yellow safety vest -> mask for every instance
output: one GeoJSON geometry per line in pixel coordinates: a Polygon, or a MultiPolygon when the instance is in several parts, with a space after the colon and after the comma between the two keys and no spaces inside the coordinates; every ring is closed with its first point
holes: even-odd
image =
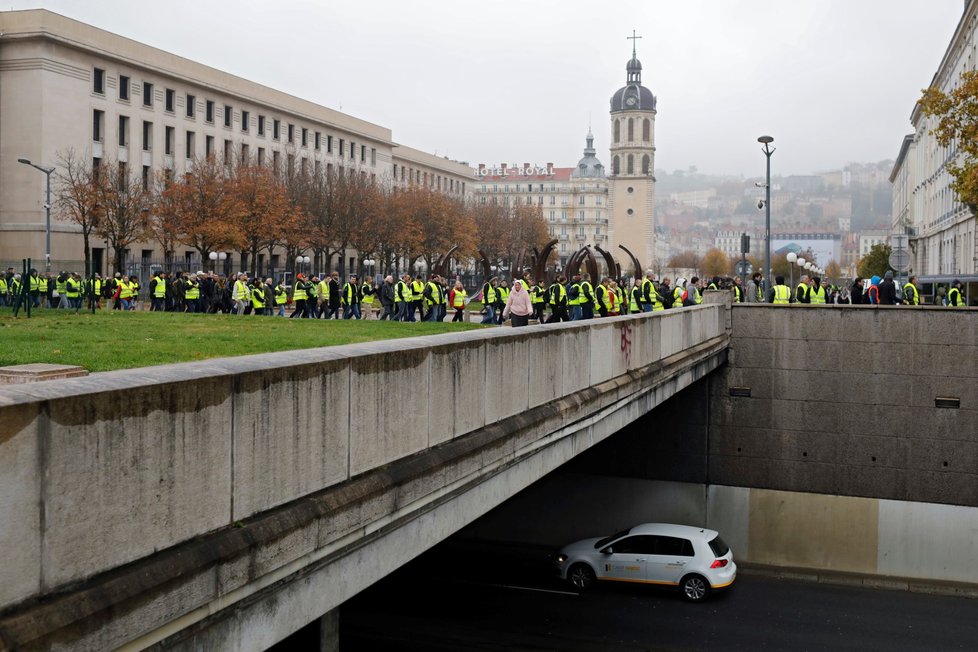
{"type": "Polygon", "coordinates": [[[453,297],[453,307],[457,309],[464,307],[467,294],[464,288],[459,289],[455,289],[453,297]]]}
{"type": "MultiPolygon", "coordinates": [[[[188,281],[187,288],[185,292],[185,298],[189,300],[195,300],[199,298],[200,294],[199,284],[195,281],[188,281]]],[[[121,297],[121,291],[120,294],[121,297]]]]}
{"type": "Polygon", "coordinates": [[[275,296],[275,301],[277,305],[282,305],[287,303],[288,295],[287,291],[280,284],[276,285],[274,290],[275,296]]]}
{"type": "Polygon", "coordinates": [[[300,282],[297,281],[294,286],[293,295],[293,299],[297,301],[300,300],[306,300],[308,295],[304,282],[300,288],[300,282]]]}
{"type": "Polygon", "coordinates": [[[424,283],[419,280],[414,280],[411,285],[412,295],[412,300],[416,301],[421,299],[423,295],[424,287],[424,283]]]}
{"type": "Polygon", "coordinates": [[[813,288],[810,292],[810,304],[826,304],[826,293],[823,287],[819,286],[818,288],[813,288]]]}
{"type": "Polygon", "coordinates": [[[963,298],[962,298],[960,290],[952,287],[947,293],[948,307],[952,307],[955,308],[960,307],[964,307],[963,298]],[[952,294],[956,296],[956,300],[952,300],[952,294]]]}
{"type": "Polygon", "coordinates": [[[79,282],[73,279],[69,278],[66,282],[66,296],[69,298],[76,298],[80,296],[80,286],[79,282]]]}
{"type": "Polygon", "coordinates": [[[368,307],[373,305],[374,301],[375,290],[372,288],[374,287],[365,283],[361,287],[361,300],[364,306],[368,307]]]}
{"type": "Polygon", "coordinates": [[[776,285],[773,287],[774,295],[773,304],[790,304],[790,289],[784,285],[776,285]]]}
{"type": "Polygon", "coordinates": [[[491,285],[487,283],[484,287],[484,295],[483,299],[484,305],[491,305],[495,304],[496,300],[497,292],[496,288],[491,285]]]}
{"type": "Polygon", "coordinates": [[[124,281],[119,281],[119,295],[120,299],[127,299],[131,298],[133,294],[132,287],[128,282],[123,280],[124,281]]]}
{"type": "Polygon", "coordinates": [[[553,306],[562,305],[566,305],[566,288],[561,284],[556,282],[550,286],[550,304],[553,306]]]}
{"type": "Polygon", "coordinates": [[[576,288],[577,292],[577,296],[575,299],[569,300],[569,305],[581,305],[586,301],[583,295],[583,289],[581,283],[574,283],[571,288],[576,288]]]}
{"type": "Polygon", "coordinates": [[[264,293],[263,288],[260,286],[253,289],[251,293],[251,301],[254,308],[264,308],[264,293]]]}
{"type": "Polygon", "coordinates": [[[903,295],[908,305],[920,305],[920,298],[916,286],[909,282],[903,286],[903,295]],[[907,298],[912,295],[912,298],[907,298]]]}
{"type": "Polygon", "coordinates": [[[402,280],[395,285],[395,303],[407,302],[411,302],[411,292],[407,283],[402,280]]]}
{"type": "Polygon", "coordinates": [[[165,280],[161,277],[157,277],[156,284],[154,288],[154,297],[159,298],[165,298],[166,294],[166,287],[165,280]]]}

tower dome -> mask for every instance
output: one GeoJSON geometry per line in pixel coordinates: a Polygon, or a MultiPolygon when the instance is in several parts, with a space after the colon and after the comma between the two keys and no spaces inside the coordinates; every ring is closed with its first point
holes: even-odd
{"type": "Polygon", "coordinates": [[[635,110],[656,110],[656,99],[650,90],[641,84],[641,78],[642,64],[637,58],[636,52],[633,47],[633,55],[626,65],[626,85],[618,90],[611,98],[611,112],[635,110]]]}
{"type": "Polygon", "coordinates": [[[605,177],[605,169],[596,156],[596,151],[593,146],[593,134],[589,131],[586,138],[586,146],[584,150],[584,156],[580,160],[571,175],[572,178],[601,178],[605,177]]]}

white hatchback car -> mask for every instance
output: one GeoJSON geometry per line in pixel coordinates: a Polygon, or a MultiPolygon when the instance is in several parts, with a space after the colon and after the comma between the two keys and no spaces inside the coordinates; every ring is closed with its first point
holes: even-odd
{"type": "Polygon", "coordinates": [[[597,580],[631,582],[675,586],[680,588],[685,599],[696,602],[703,600],[714,590],[730,586],[736,578],[736,568],[731,551],[716,531],[688,526],[671,524],[651,523],[638,525],[607,537],[586,539],[565,546],[556,557],[559,576],[581,590],[587,588],[597,580]]]}

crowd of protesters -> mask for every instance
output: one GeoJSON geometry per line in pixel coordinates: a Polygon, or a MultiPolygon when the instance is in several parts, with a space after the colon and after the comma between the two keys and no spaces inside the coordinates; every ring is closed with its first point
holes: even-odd
{"type": "MultiPolygon", "coordinates": [[[[755,273],[745,285],[739,277],[703,279],[696,277],[659,280],[650,269],[644,277],[624,284],[606,276],[595,283],[589,274],[559,275],[549,283],[525,275],[512,281],[492,276],[471,298],[459,280],[452,281],[440,274],[387,276],[375,285],[373,279],[350,275],[344,283],[338,272],[307,276],[299,273],[289,285],[263,277],[251,278],[245,273],[228,276],[211,272],[156,272],[144,289],[135,275],[85,279],[76,273],[43,274],[32,268],[25,280],[10,267],[0,278],[0,305],[17,305],[25,295],[33,308],[79,309],[91,302],[97,308],[127,311],[143,307],[151,311],[252,315],[320,319],[376,319],[396,321],[444,321],[451,310],[453,322],[462,321],[472,299],[481,302],[482,323],[524,325],[532,319],[547,323],[670,309],[701,304],[704,290],[732,290],[735,303],[920,305],[921,297],[914,275],[901,287],[894,281],[892,272],[866,279],[857,277],[851,284],[839,287],[817,277],[802,276],[795,288],[788,287],[780,275],[765,294],[760,273],[755,273]]],[[[951,308],[966,305],[960,281],[955,280],[949,288],[939,288],[935,300],[951,308]]]]}

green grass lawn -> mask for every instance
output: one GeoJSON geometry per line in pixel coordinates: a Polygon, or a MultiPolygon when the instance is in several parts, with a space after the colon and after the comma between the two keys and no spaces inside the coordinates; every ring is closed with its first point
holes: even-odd
{"type": "Polygon", "coordinates": [[[0,366],[31,363],[73,364],[94,372],[268,352],[302,349],[467,330],[481,327],[471,323],[401,323],[370,321],[314,320],[271,317],[219,315],[196,315],[175,313],[100,311],[95,314],[48,309],[34,312],[29,320],[22,311],[16,320],[8,308],[0,311],[0,366]]]}

